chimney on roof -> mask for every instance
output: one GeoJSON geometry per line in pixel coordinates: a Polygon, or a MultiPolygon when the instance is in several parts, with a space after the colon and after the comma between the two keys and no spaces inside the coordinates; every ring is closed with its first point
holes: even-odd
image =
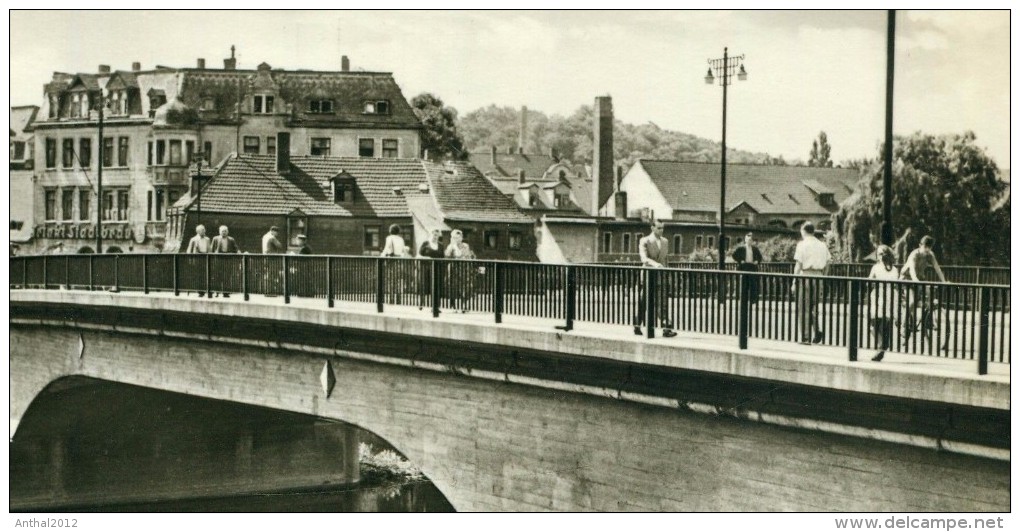
{"type": "Polygon", "coordinates": [[[285,175],[289,173],[290,167],[290,133],[286,132],[278,132],[277,135],[276,158],[276,170],[278,174],[285,175]]]}
{"type": "Polygon", "coordinates": [[[526,175],[525,170],[521,169],[519,170],[518,171],[518,176],[519,184],[524,184],[526,180],[526,175]]]}
{"type": "Polygon", "coordinates": [[[614,190],[618,192],[620,191],[620,187],[622,182],[623,174],[623,167],[618,165],[616,169],[614,190]]]}
{"type": "Polygon", "coordinates": [[[347,55],[342,55],[341,60],[341,70],[344,72],[349,72],[350,70],[350,61],[347,55]]]}
{"type": "Polygon", "coordinates": [[[524,149],[527,138],[527,106],[522,106],[520,113],[519,136],[518,145],[520,154],[524,154],[524,149]]]}
{"type": "Polygon", "coordinates": [[[197,68],[200,69],[205,69],[206,67],[206,63],[204,58],[197,58],[197,68]]]}
{"type": "Polygon", "coordinates": [[[494,167],[497,163],[497,148],[495,145],[491,146],[491,163],[494,167]]]}
{"type": "Polygon", "coordinates": [[[231,47],[231,57],[224,60],[224,70],[235,70],[237,65],[237,61],[235,55],[235,47],[233,44],[231,47]]]}
{"type": "Polygon", "coordinates": [[[141,63],[139,62],[133,62],[132,65],[132,71],[137,72],[141,70],[141,63]]]}
{"type": "Polygon", "coordinates": [[[111,67],[108,65],[100,64],[98,67],[98,73],[101,74],[109,74],[111,71],[111,67]]]}
{"type": "Polygon", "coordinates": [[[614,214],[616,219],[622,220],[627,218],[627,192],[617,190],[614,194],[614,214]]]}
{"type": "Polygon", "coordinates": [[[612,101],[610,96],[602,96],[595,99],[595,114],[593,143],[592,198],[591,214],[597,216],[610,199],[613,188],[613,116],[612,101]]]}
{"type": "Polygon", "coordinates": [[[558,157],[555,147],[550,147],[549,151],[549,155],[555,162],[559,162],[558,157]]]}

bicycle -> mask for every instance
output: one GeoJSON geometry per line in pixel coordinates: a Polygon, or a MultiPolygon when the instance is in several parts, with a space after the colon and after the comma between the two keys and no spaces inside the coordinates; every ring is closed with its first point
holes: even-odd
{"type": "MultiPolygon", "coordinates": [[[[933,339],[939,329],[941,318],[941,305],[939,299],[934,297],[932,287],[914,287],[913,293],[901,299],[905,307],[905,322],[901,328],[901,335],[904,341],[908,341],[918,332],[922,332],[922,342],[927,341],[927,345],[933,345],[933,339]],[[917,316],[919,310],[921,317],[917,316]]],[[[949,337],[947,333],[938,349],[948,351],[949,337]]]]}

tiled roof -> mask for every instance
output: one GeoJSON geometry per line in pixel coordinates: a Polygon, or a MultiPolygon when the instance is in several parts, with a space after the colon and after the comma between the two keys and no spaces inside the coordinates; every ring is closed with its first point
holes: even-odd
{"type": "Polygon", "coordinates": [[[19,106],[10,108],[10,129],[13,133],[15,138],[23,141],[25,129],[34,121],[39,110],[39,107],[30,105],[28,106],[19,106]]]}
{"type": "Polygon", "coordinates": [[[191,108],[199,108],[204,98],[214,98],[216,111],[224,116],[232,115],[239,86],[248,91],[249,81],[269,77],[277,90],[277,109],[291,108],[290,119],[296,126],[334,125],[339,122],[366,127],[390,127],[417,128],[422,126],[390,72],[335,72],[270,70],[262,72],[243,70],[182,69],[180,96],[191,108]],[[333,100],[333,112],[326,114],[309,113],[309,100],[333,100]],[[389,112],[385,114],[367,114],[363,112],[365,101],[389,101],[389,112]]]}
{"type": "Polygon", "coordinates": [[[428,172],[429,185],[437,206],[447,220],[463,220],[517,223],[533,223],[533,219],[519,211],[511,200],[485,178],[478,169],[469,163],[449,162],[443,164],[424,162],[428,172]]]}
{"type": "Polygon", "coordinates": [[[83,86],[87,91],[96,91],[100,90],[100,87],[97,75],[80,73],[75,75],[70,84],[69,88],[79,85],[83,86]]]}
{"type": "MultiPolygon", "coordinates": [[[[727,164],[727,203],[731,208],[745,202],[759,213],[772,214],[824,214],[831,211],[820,205],[805,181],[832,194],[837,205],[850,195],[860,175],[856,169],[727,164]]],[[[705,211],[716,212],[719,202],[720,165],[716,163],[703,163],[639,159],[637,164],[642,167],[674,210],[705,211]]]]}
{"type": "MultiPolygon", "coordinates": [[[[418,186],[426,182],[425,171],[421,161],[414,159],[382,159],[351,157],[333,157],[293,156],[288,175],[278,175],[275,169],[275,157],[268,155],[235,155],[229,159],[202,190],[202,208],[209,211],[245,213],[287,214],[297,208],[311,216],[401,217],[410,215],[404,196],[420,194],[418,186]],[[351,203],[333,203],[330,178],[344,171],[355,178],[355,200],[351,203]]],[[[189,210],[196,206],[189,200],[189,210]]]]}
{"type": "Polygon", "coordinates": [[[114,84],[115,80],[119,78],[125,87],[138,88],[137,72],[124,71],[118,70],[113,73],[107,81],[106,86],[109,87],[114,84]]]}
{"type": "Polygon", "coordinates": [[[491,151],[469,153],[469,162],[485,175],[491,177],[509,177],[518,178],[520,170],[524,170],[526,180],[536,180],[545,178],[547,170],[560,161],[547,154],[539,154],[501,153],[497,151],[495,164],[493,164],[491,151]]]}
{"type": "MultiPolygon", "coordinates": [[[[420,198],[434,198],[435,207],[445,219],[515,223],[532,221],[522,214],[479,173],[469,165],[462,163],[450,166],[414,159],[295,156],[291,158],[290,172],[280,176],[275,169],[275,157],[268,155],[234,155],[227,159],[202,191],[202,210],[213,212],[287,214],[298,208],[309,216],[370,217],[400,217],[412,215],[408,203],[419,205],[420,198]],[[341,173],[349,175],[355,180],[355,198],[353,202],[337,204],[333,201],[331,178],[341,173]]],[[[187,197],[179,201],[175,206],[192,210],[197,208],[193,198],[187,197]]]]}

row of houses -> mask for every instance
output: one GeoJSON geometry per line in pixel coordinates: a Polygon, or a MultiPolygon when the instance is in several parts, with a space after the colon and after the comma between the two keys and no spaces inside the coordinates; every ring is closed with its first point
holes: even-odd
{"type": "MultiPolygon", "coordinates": [[[[554,153],[528,154],[518,147],[471,152],[466,162],[435,163],[422,158],[422,127],[391,73],[353,71],[345,55],[338,71],[283,70],[263,63],[253,70],[239,69],[232,50],[222,69],[208,68],[201,58],[194,67],[116,70],[101,64],[96,73],[54,73],[41,106],[11,107],[11,239],[23,253],[94,252],[96,232],[103,236],[103,252],[178,252],[200,223],[210,228],[227,224],[243,250],[259,252],[261,237],[271,225],[283,228],[288,245],[295,250],[297,234],[305,234],[317,253],[378,255],[390,225],[398,225],[411,245],[419,244],[432,229],[461,229],[479,258],[553,262],[633,261],[650,219],[665,219],[671,254],[682,256],[716,245],[719,166],[711,164],[641,160],[625,172],[613,162],[612,101],[608,96],[596,98],[595,142],[591,165],[562,160],[554,153]],[[100,171],[103,197],[97,197],[100,171]]],[[[728,165],[728,237],[737,237],[751,228],[765,235],[790,235],[806,220],[823,226],[858,178],[852,170],[742,165],[728,165]]],[[[521,147],[526,130],[522,111],[521,147]]]]}

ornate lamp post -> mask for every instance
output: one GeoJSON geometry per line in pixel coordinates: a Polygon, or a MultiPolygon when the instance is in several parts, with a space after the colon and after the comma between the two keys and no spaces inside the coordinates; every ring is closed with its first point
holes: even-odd
{"type": "Polygon", "coordinates": [[[717,77],[723,90],[722,111],[722,142],[721,165],[720,200],[718,219],[719,230],[717,239],[718,249],[718,270],[724,270],[725,254],[724,236],[726,201],[726,127],[727,105],[727,89],[735,73],[739,80],[744,81],[748,77],[743,65],[744,56],[728,56],[728,48],[724,48],[724,58],[708,60],[710,67],[705,78],[706,84],[713,84],[717,77]]]}

